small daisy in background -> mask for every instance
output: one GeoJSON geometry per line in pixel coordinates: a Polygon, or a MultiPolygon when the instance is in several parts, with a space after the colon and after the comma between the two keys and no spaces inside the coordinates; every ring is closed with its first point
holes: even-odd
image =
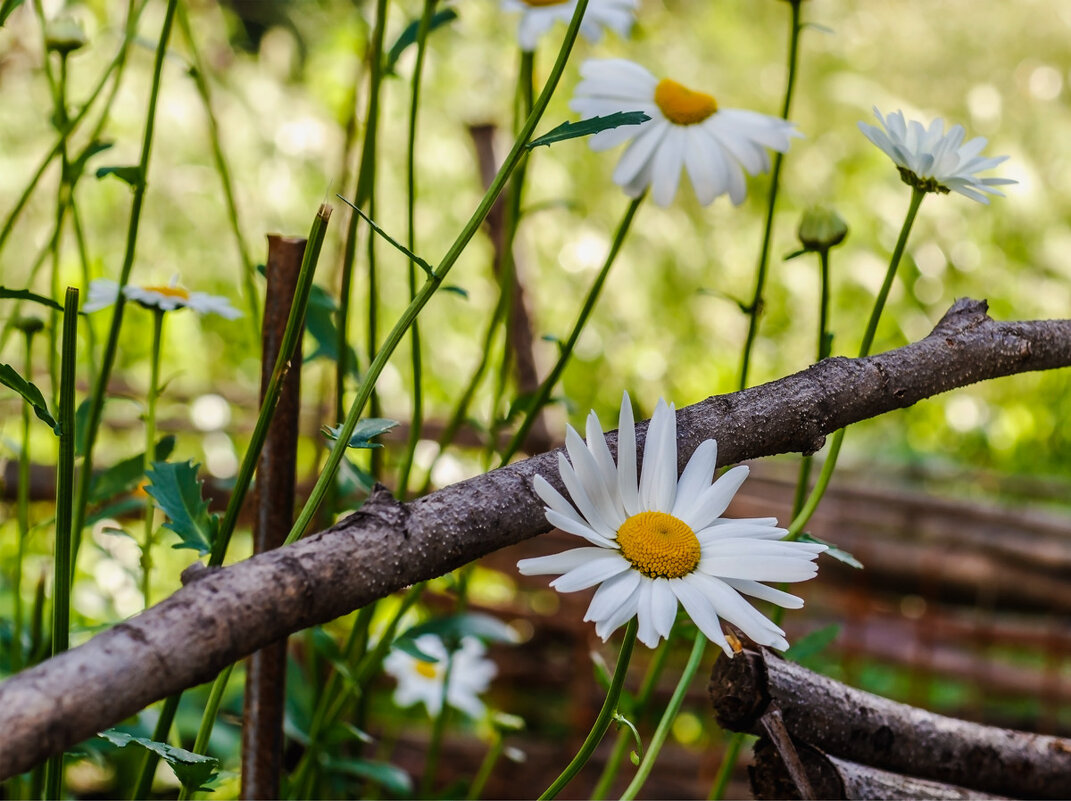
{"type": "MultiPolygon", "coordinates": [[[[569,23],[576,9],[576,0],[502,0],[502,9],[509,12],[518,12],[522,14],[518,29],[518,38],[521,49],[527,52],[534,51],[540,38],[558,22],[569,23]]],[[[593,43],[600,41],[604,28],[609,28],[623,38],[627,38],[634,22],[635,12],[639,0],[590,0],[581,24],[580,33],[593,43]]]]}
{"type": "MultiPolygon", "coordinates": [[[[152,285],[148,286],[137,286],[129,284],[122,290],[128,300],[134,301],[151,310],[156,309],[167,311],[188,308],[200,314],[216,314],[227,319],[235,319],[242,316],[242,312],[231,306],[227,298],[200,292],[191,292],[178,285],[178,280],[176,275],[167,286],[152,285]]],[[[119,294],[119,283],[110,279],[95,279],[89,283],[88,299],[82,310],[88,313],[107,308],[115,303],[119,294]]]]}
{"type": "Polygon", "coordinates": [[[592,150],[603,151],[632,140],[614,170],[613,179],[631,197],[639,197],[649,186],[656,204],[667,207],[676,195],[682,170],[686,171],[700,204],[707,205],[726,192],[736,206],[746,199],[745,174],[754,175],[768,171],[771,164],[767,149],[786,153],[792,138],[802,136],[789,121],[748,110],[720,107],[712,95],[688,88],[671,78],[659,79],[639,64],[624,59],[588,60],[580,68],[581,78],[569,107],[586,119],[626,111],[642,111],[652,118],[639,125],[619,127],[594,134],[589,140],[592,150]]]}
{"type": "Polygon", "coordinates": [[[495,663],[485,657],[486,648],[478,638],[462,637],[460,649],[450,655],[442,639],[434,634],[424,634],[412,640],[417,649],[437,661],[432,662],[421,660],[395,647],[383,662],[385,671],[396,679],[398,684],[393,697],[396,704],[403,708],[422,702],[431,718],[437,717],[441,711],[444,679],[446,674],[448,659],[452,662],[446,700],[448,705],[474,718],[481,718],[486,708],[478,696],[486,691],[497,672],[495,663]]]}
{"type": "Polygon", "coordinates": [[[736,626],[757,643],[783,650],[789,647],[782,630],[745,601],[744,594],[788,608],[801,608],[802,599],[759,582],[799,582],[817,575],[815,560],[826,545],[781,540],[787,532],[773,518],[729,519],[720,517],[750,471],[746,466],[733,467],[712,483],[717,459],[717,443],[708,439],[696,449],[678,481],[676,423],[673,407],[660,400],[648,428],[640,473],[637,481],[636,437],[631,404],[626,393],[620,410],[616,466],[594,411],[587,419],[587,444],[571,426],[566,430],[567,459],[559,454],[559,472],[572,500],[572,505],[541,476],[534,477],[534,490],[546,504],[546,519],[559,529],[587,540],[591,545],[553,555],[521,560],[517,565],[523,575],[561,574],[549,584],[560,592],[572,592],[598,585],[584,619],[596,623],[596,633],[605,641],[615,629],[637,616],[639,640],[652,649],[671,633],[679,603],[705,636],[731,657],[734,653],[721,629],[720,617],[736,626]]]}
{"type": "Polygon", "coordinates": [[[874,144],[891,158],[898,168],[905,183],[923,192],[947,193],[953,191],[984,204],[990,203],[986,194],[1004,196],[994,186],[1014,184],[1016,180],[1001,178],[979,178],[977,173],[992,169],[1006,160],[1008,156],[982,157],[981,152],[987,143],[987,138],[977,137],[964,144],[965,130],[961,125],[954,125],[945,134],[943,119],[937,118],[926,128],[916,120],[906,121],[902,110],[884,116],[876,106],[873,110],[882,127],[873,126],[860,121],[858,125],[863,134],[874,144]]]}

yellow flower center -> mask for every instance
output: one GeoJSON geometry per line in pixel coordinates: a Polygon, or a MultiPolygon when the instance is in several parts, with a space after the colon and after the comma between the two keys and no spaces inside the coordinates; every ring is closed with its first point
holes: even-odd
{"type": "Polygon", "coordinates": [[[525,4],[531,7],[542,7],[558,5],[562,5],[570,1],[568,0],[522,0],[525,4]]]}
{"type": "Polygon", "coordinates": [[[687,524],[672,515],[660,512],[647,511],[634,515],[626,520],[617,533],[617,540],[623,556],[641,573],[652,578],[678,578],[691,574],[696,568],[701,558],[701,546],[695,534],[687,524]]]}
{"type": "Polygon", "coordinates": [[[715,98],[708,94],[694,91],[671,79],[667,78],[660,81],[655,90],[654,100],[666,118],[677,125],[690,125],[700,123],[716,112],[718,108],[715,98]]]}
{"type": "Polygon", "coordinates": [[[422,661],[424,660],[418,660],[415,665],[416,672],[428,679],[434,679],[437,675],[437,663],[422,661]]]}
{"type": "Polygon", "coordinates": [[[171,286],[147,286],[143,289],[168,297],[173,297],[188,301],[191,298],[189,292],[183,288],[171,286]]]}

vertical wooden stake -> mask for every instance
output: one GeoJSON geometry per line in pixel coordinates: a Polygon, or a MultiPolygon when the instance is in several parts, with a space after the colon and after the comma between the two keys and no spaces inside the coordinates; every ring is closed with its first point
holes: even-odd
{"type": "MultiPolygon", "coordinates": [[[[247,661],[243,725],[241,797],[245,799],[279,799],[284,715],[287,643],[286,638],[251,655],[247,661]]],[[[299,346],[284,378],[278,404],[257,466],[254,552],[259,553],[281,546],[294,520],[295,464],[299,422],[301,353],[299,346]]],[[[307,242],[305,238],[268,235],[267,286],[262,334],[262,358],[261,393],[262,397],[269,381],[287,322],[307,242]]]]}

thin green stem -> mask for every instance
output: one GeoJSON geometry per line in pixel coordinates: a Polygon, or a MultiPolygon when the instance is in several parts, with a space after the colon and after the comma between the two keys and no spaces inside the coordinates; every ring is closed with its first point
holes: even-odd
{"type": "Polygon", "coordinates": [[[418,797],[423,798],[430,798],[435,778],[437,774],[443,738],[450,713],[450,708],[448,702],[448,693],[454,666],[454,654],[448,654],[444,671],[439,710],[434,719],[431,736],[425,759],[425,766],[421,779],[418,797]]]}
{"type": "Polygon", "coordinates": [[[642,195],[631,201],[619,225],[609,252],[603,266],[589,290],[577,319],[567,340],[561,345],[558,359],[546,378],[541,384],[527,408],[525,418],[511,439],[502,455],[501,464],[506,464],[521,447],[539,412],[546,404],[553,390],[561,376],[570,358],[581,333],[597,301],[603,285],[625,239],[637,210],[644,196],[642,195]]]}
{"type": "MultiPolygon", "coordinates": [[[[741,363],[739,389],[745,389],[747,385],[751,354],[758,331],[758,326],[764,303],[763,296],[768,267],[773,224],[783,158],[783,153],[776,153],[773,162],[764,229],[758,264],[756,270],[755,290],[748,308],[749,322],[741,363]]],[[[790,0],[791,14],[788,60],[788,75],[781,117],[788,120],[798,67],[798,46],[801,29],[800,18],[801,0],[790,0]]]]}
{"type": "Polygon", "coordinates": [[[540,801],[555,798],[558,794],[584,766],[602,739],[613,718],[616,711],[639,628],[637,620],[634,616],[627,625],[613,676],[603,705],[588,735],[577,754],[565,769],[540,797],[540,801]]]}
{"type": "MultiPolygon", "coordinates": [[[[75,368],[77,361],[77,317],[79,293],[76,288],[68,287],[65,295],[61,349],[61,367],[58,420],[60,428],[59,458],[57,466],[56,499],[56,523],[54,563],[51,655],[55,657],[69,648],[72,535],[72,510],[75,451],[75,429],[74,418],[75,396],[75,368]]],[[[47,798],[61,798],[64,756],[62,752],[47,761],[45,790],[47,798]]]]}
{"type": "Polygon", "coordinates": [[[132,205],[127,232],[125,252],[118,282],[120,290],[113,308],[112,318],[99,372],[93,385],[86,427],[84,455],[78,481],[73,532],[74,540],[74,558],[76,558],[85,518],[93,463],[93,450],[101,421],[107,387],[115,361],[126,299],[121,289],[127,285],[133,265],[144,200],[163,66],[178,0],[168,0],[167,6],[155,53],[151,88],[146,114],[146,120],[138,168],[140,177],[134,187],[132,205]]]}
{"type": "MultiPolygon", "coordinates": [[[[55,211],[55,227],[56,233],[51,242],[51,272],[50,293],[52,298],[58,298],[60,294],[60,259],[63,221],[69,201],[68,189],[69,169],[68,137],[66,99],[67,91],[67,52],[60,53],[60,67],[58,80],[52,77],[50,56],[46,50],[45,63],[49,79],[52,85],[54,101],[54,116],[58,125],[67,135],[61,138],[60,161],[60,178],[57,185],[55,211]]],[[[56,339],[59,326],[59,312],[53,308],[50,313],[49,338],[49,369],[54,396],[58,398],[59,352],[56,346],[56,339]]],[[[40,12],[40,2],[34,4],[40,12]]],[[[40,18],[44,26],[43,11],[40,18]]]]}
{"type": "Polygon", "coordinates": [[[482,761],[465,797],[467,801],[475,801],[479,799],[494,768],[504,749],[504,736],[501,730],[496,728],[494,733],[492,742],[487,753],[482,761]]]}
{"type": "MultiPolygon", "coordinates": [[[[415,223],[416,179],[415,159],[417,126],[421,83],[427,45],[427,37],[437,0],[425,0],[422,14],[417,32],[417,52],[412,79],[409,113],[406,163],[407,175],[407,246],[410,252],[416,252],[416,227],[415,223]]],[[[417,445],[420,439],[423,422],[422,353],[418,319],[414,321],[410,331],[413,386],[413,399],[410,426],[405,453],[397,482],[397,495],[403,499],[407,496],[409,478],[417,445]]],[[[408,276],[410,300],[415,298],[417,291],[417,265],[410,261],[408,267],[408,276]]]]}
{"type": "MultiPolygon", "coordinates": [[[[149,799],[155,771],[159,758],[155,753],[147,750],[143,754],[130,798],[134,800],[141,799],[149,799]]],[[[165,700],[154,728],[152,739],[158,742],[167,742],[172,723],[177,712],[182,692],[170,696],[165,700]]]]}
{"type": "MultiPolygon", "coordinates": [[[[905,248],[909,235],[925,193],[917,188],[913,188],[910,204],[888,267],[885,278],[877,296],[860,347],[859,358],[869,355],[879,321],[905,248]]],[[[835,468],[846,430],[842,428],[835,433],[818,479],[808,498],[789,526],[787,538],[794,539],[799,535],[816,510],[828,486],[835,468]]]]}
{"type": "MultiPolygon", "coordinates": [[[[71,185],[70,206],[72,226],[78,251],[84,285],[88,287],[91,279],[90,272],[88,250],[80,213],[73,192],[74,187],[71,185]]],[[[89,382],[92,383],[95,379],[97,345],[95,331],[92,325],[87,323],[84,328],[87,342],[86,351],[89,358],[85,359],[89,382]]]]}
{"type": "MultiPolygon", "coordinates": [[[[165,312],[162,308],[153,308],[153,333],[150,358],[150,381],[147,399],[145,424],[146,440],[142,473],[146,473],[152,465],[152,460],[155,449],[156,423],[156,411],[159,389],[160,358],[163,323],[165,312]]],[[[152,562],[153,525],[155,516],[155,505],[151,498],[146,497],[146,502],[141,560],[142,574],[142,582],[141,586],[145,609],[151,605],[150,597],[152,562]]]]}
{"type": "MultiPolygon", "coordinates": [[[[580,23],[589,0],[578,0],[558,58],[528,120],[474,213],[415,298],[404,311],[388,335],[364,375],[338,437],[338,442],[348,442],[379,376],[413,321],[433,295],[483,222],[520,160],[536,126],[541,118],[560,79],[579,30],[580,23]]],[[[286,540],[288,545],[303,535],[325,495],[345,452],[346,447],[336,447],[331,450],[324,467],[307,501],[286,540]]]]}
{"type": "Polygon", "coordinates": [[[724,796],[725,791],[731,778],[741,749],[747,735],[743,733],[735,732],[730,734],[722,760],[708,796],[708,801],[720,801],[724,796]]]}
{"type": "MultiPolygon", "coordinates": [[[[235,665],[231,663],[215,679],[211,688],[205,710],[192,749],[194,754],[207,754],[208,745],[225,689],[235,665]]],[[[179,791],[178,797],[179,801],[185,801],[192,797],[193,793],[184,784],[179,791]]]]}
{"type": "MultiPolygon", "coordinates": [[[[21,588],[26,545],[29,535],[30,429],[31,421],[30,404],[22,403],[21,445],[18,462],[17,509],[18,545],[12,588],[13,596],[13,635],[12,672],[16,673],[23,668],[23,614],[21,588]]],[[[24,330],[24,373],[28,380],[33,380],[32,341],[36,330],[27,326],[24,330]]]]}
{"type": "Polygon", "coordinates": [[[693,680],[700,664],[708,641],[701,632],[697,632],[689,659],[659,723],[646,752],[633,779],[621,797],[622,801],[634,799],[643,786],[653,767],[667,738],[678,713],[686,692],[693,680]]]}

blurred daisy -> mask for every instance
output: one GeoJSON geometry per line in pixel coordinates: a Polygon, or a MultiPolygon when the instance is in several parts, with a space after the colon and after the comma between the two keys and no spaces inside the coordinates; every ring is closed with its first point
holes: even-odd
{"type": "MultiPolygon", "coordinates": [[[[423,634],[413,641],[417,649],[436,660],[432,662],[424,661],[398,649],[392,650],[383,663],[385,671],[395,678],[398,684],[393,697],[398,706],[407,707],[419,703],[424,704],[430,716],[436,717],[441,709],[444,679],[449,656],[443,640],[435,634],[423,634]]],[[[491,660],[484,658],[485,646],[479,639],[464,636],[461,641],[461,648],[453,653],[447,704],[474,718],[482,717],[485,707],[478,696],[487,690],[498,669],[491,660]]]]}
{"type": "MultiPolygon", "coordinates": [[[[576,8],[576,0],[502,0],[502,9],[522,14],[518,29],[518,38],[523,51],[535,51],[540,37],[559,21],[569,24],[576,8]]],[[[579,31],[593,44],[601,39],[604,26],[614,31],[623,38],[628,36],[634,21],[634,14],[639,0],[590,0],[579,31]]]]}
{"type": "MultiPolygon", "coordinates": [[[[147,286],[141,287],[128,284],[124,290],[125,297],[147,308],[168,311],[184,308],[189,308],[200,314],[214,313],[227,319],[235,319],[242,316],[241,312],[231,306],[227,298],[200,292],[191,292],[177,285],[177,276],[166,286],[147,286]]],[[[87,301],[83,308],[85,312],[97,311],[114,304],[119,294],[119,284],[111,279],[95,279],[90,282],[87,301]]]]}
{"type": "Polygon", "coordinates": [[[802,136],[790,122],[749,110],[720,108],[712,95],[690,89],[670,78],[658,79],[643,67],[626,59],[587,60],[580,69],[582,78],[569,107],[586,119],[624,111],[644,111],[651,119],[639,125],[617,127],[594,135],[589,141],[593,151],[607,150],[632,139],[614,171],[613,179],[630,197],[637,197],[649,186],[654,200],[660,206],[668,206],[677,192],[682,169],[686,171],[700,203],[706,205],[725,192],[737,206],[746,198],[745,174],[754,175],[768,171],[771,162],[766,148],[786,153],[793,137],[802,136]]]}
{"type": "Polygon", "coordinates": [[[534,488],[546,505],[547,520],[557,528],[585,539],[595,547],[581,547],[550,556],[521,560],[517,565],[523,575],[560,574],[550,585],[563,593],[598,586],[584,619],[596,623],[596,633],[604,640],[631,617],[638,617],[638,639],[652,649],[669,634],[675,620],[678,602],[707,638],[717,643],[730,657],[734,654],[722,631],[719,617],[737,626],[755,642],[783,650],[788,647],[784,632],[743,599],[745,594],[787,608],[801,608],[802,599],[758,582],[796,582],[811,578],[818,572],[814,561],[825,545],[779,541],[786,533],[773,518],[727,519],[720,517],[749,472],[746,466],[733,467],[711,484],[717,460],[717,442],[708,439],[696,449],[678,481],[677,472],[676,422],[673,407],[660,400],[648,429],[638,483],[635,432],[631,404],[626,393],[621,404],[618,435],[618,460],[615,466],[594,411],[587,420],[587,445],[573,428],[567,429],[566,444],[569,460],[559,454],[559,471],[573,503],[569,503],[541,475],[534,478],[534,488]]]}
{"type": "Polygon", "coordinates": [[[987,158],[980,155],[987,142],[985,137],[977,137],[964,144],[965,129],[960,125],[955,125],[945,134],[943,130],[944,124],[941,118],[935,119],[927,129],[919,121],[906,122],[902,110],[885,117],[875,106],[874,113],[883,128],[859,122],[859,128],[865,136],[891,158],[898,168],[905,183],[924,192],[946,193],[954,191],[987,205],[990,200],[984,193],[1003,197],[1002,192],[991,187],[1018,183],[1014,180],[1002,178],[978,178],[977,173],[992,169],[1009,157],[1005,156],[987,158]]]}

